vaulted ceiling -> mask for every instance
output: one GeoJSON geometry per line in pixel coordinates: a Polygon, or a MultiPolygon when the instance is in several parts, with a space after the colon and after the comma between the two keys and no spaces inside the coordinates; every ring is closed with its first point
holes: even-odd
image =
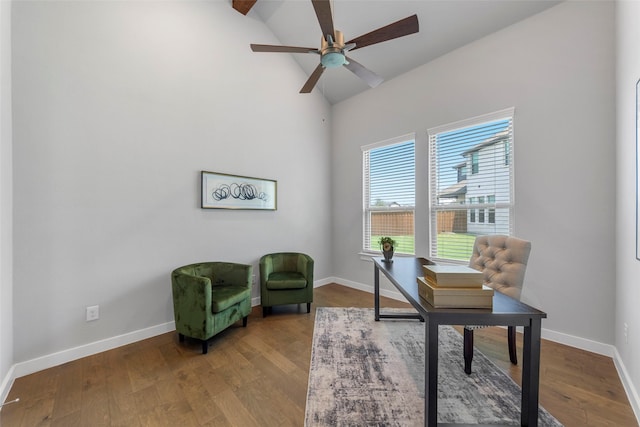
{"type": "MultiPolygon", "coordinates": [[[[346,41],[411,15],[417,14],[420,28],[418,33],[358,49],[347,54],[352,58],[387,81],[462,46],[540,12],[560,2],[549,0],[377,0],[373,1],[355,0],[331,0],[334,28],[343,32],[346,41]]],[[[261,20],[273,31],[281,45],[320,48],[321,31],[311,0],[270,0],[244,1],[234,0],[234,7],[244,7],[250,17],[261,20]]],[[[367,84],[345,68],[324,70],[316,87],[332,105],[366,90],[371,90],[367,84]]],[[[292,55],[308,77],[319,64],[319,55],[304,53],[253,53],[257,55],[292,55]]],[[[291,81],[291,90],[297,92],[304,85],[305,80],[291,81]]],[[[272,44],[263,40],[254,40],[259,44],[272,44]]]]}

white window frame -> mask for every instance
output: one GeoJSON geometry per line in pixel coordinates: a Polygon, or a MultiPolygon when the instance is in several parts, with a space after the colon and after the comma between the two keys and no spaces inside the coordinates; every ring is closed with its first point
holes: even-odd
{"type": "MultiPolygon", "coordinates": [[[[437,241],[438,237],[437,216],[437,211],[466,210],[468,218],[472,209],[476,209],[475,222],[479,222],[479,210],[490,209],[508,209],[508,235],[513,235],[514,225],[514,208],[515,204],[514,183],[514,109],[513,107],[491,113],[428,129],[427,133],[429,142],[429,177],[430,181],[429,190],[430,222],[429,231],[430,235],[429,244],[429,250],[430,258],[434,260],[456,263],[464,263],[469,261],[456,260],[445,258],[437,257],[437,241]],[[494,203],[475,203],[472,207],[468,204],[438,205],[438,193],[437,185],[438,175],[436,153],[436,135],[469,127],[478,126],[489,122],[496,121],[509,118],[511,122],[508,152],[504,153],[509,159],[505,162],[509,169],[509,203],[500,202],[494,203]]],[[[474,172],[470,171],[467,176],[471,176],[474,172]]]]}
{"type": "MultiPolygon", "coordinates": [[[[413,214],[414,244],[415,246],[415,204],[411,207],[384,207],[370,206],[369,158],[368,154],[371,150],[397,144],[405,143],[410,141],[414,141],[414,159],[415,157],[415,146],[416,142],[415,133],[411,133],[367,145],[361,146],[363,165],[363,170],[362,174],[363,178],[362,199],[363,203],[362,230],[362,253],[367,254],[379,254],[381,251],[371,250],[371,231],[370,212],[410,212],[413,214]]],[[[402,252],[405,254],[412,255],[416,252],[414,247],[414,253],[402,252]]],[[[414,175],[415,173],[415,158],[414,160],[414,175]]]]}

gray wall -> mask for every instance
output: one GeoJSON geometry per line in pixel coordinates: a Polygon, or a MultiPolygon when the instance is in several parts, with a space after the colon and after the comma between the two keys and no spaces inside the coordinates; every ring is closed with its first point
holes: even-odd
{"type": "Polygon", "coordinates": [[[278,43],[263,23],[235,12],[227,1],[151,2],[64,2],[32,1],[13,4],[14,259],[14,330],[16,363],[173,320],[169,273],[175,267],[196,261],[221,260],[253,264],[256,275],[259,256],[270,251],[290,250],[308,252],[316,261],[316,279],[327,277],[332,273],[328,236],[330,232],[330,107],[318,92],[304,97],[295,91],[307,78],[289,55],[257,55],[248,48],[251,42],[278,43]],[[206,170],[278,180],[278,211],[200,210],[199,171],[206,170]],[[100,320],[85,323],[85,306],[100,304],[100,320]]]}
{"type": "Polygon", "coordinates": [[[566,2],[475,42],[360,95],[333,106],[333,158],[334,276],[371,286],[373,279],[371,263],[360,259],[362,222],[361,213],[361,146],[416,131],[417,182],[416,255],[428,256],[428,161],[426,129],[515,106],[514,126],[515,184],[515,234],[533,242],[523,300],[547,312],[549,317],[542,323],[545,329],[602,343],[614,344],[613,332],[615,297],[615,228],[613,224],[615,200],[614,81],[614,2],[566,2]]]}
{"type": "Polygon", "coordinates": [[[9,379],[8,373],[13,363],[13,345],[12,266],[12,165],[11,96],[11,51],[10,47],[11,39],[11,2],[0,1],[0,402],[4,402],[5,394],[9,390],[3,382],[9,379]]]}
{"type": "Polygon", "coordinates": [[[616,348],[632,383],[636,386],[626,386],[635,393],[635,414],[640,419],[640,398],[638,391],[640,384],[640,312],[637,305],[640,300],[640,262],[635,258],[636,240],[636,178],[636,84],[640,76],[640,53],[638,46],[640,31],[638,24],[640,20],[640,3],[633,1],[618,2],[616,11],[617,45],[617,163],[616,258],[617,288],[616,293],[615,336],[616,348]],[[624,324],[627,324],[628,336],[624,336],[624,324]]]}

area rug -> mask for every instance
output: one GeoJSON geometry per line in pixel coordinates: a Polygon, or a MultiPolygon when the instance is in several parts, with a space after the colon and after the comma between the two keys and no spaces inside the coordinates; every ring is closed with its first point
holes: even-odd
{"type": "MultiPolygon", "coordinates": [[[[359,308],[320,308],[316,312],[305,419],[305,426],[424,426],[424,323],[413,320],[384,320],[375,323],[373,309],[359,308]]],[[[451,327],[439,327],[438,423],[496,424],[519,425],[521,391],[518,385],[480,352],[475,349],[471,376],[467,376],[463,369],[462,336],[451,327]]],[[[540,406],[539,426],[563,426],[540,406]]]]}

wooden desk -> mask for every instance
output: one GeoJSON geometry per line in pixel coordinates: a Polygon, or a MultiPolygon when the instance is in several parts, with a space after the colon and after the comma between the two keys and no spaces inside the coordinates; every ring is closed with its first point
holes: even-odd
{"type": "Polygon", "coordinates": [[[437,426],[438,342],[438,325],[481,325],[524,326],[524,335],[522,375],[521,425],[536,427],[538,422],[541,321],[547,317],[545,313],[498,292],[494,292],[493,309],[462,309],[434,308],[419,296],[416,278],[423,276],[422,265],[433,263],[423,258],[403,257],[395,257],[392,263],[386,263],[382,257],[373,257],[374,267],[374,296],[375,320],[378,321],[382,318],[410,318],[424,320],[425,326],[425,426],[437,426]],[[380,300],[379,277],[380,270],[387,277],[418,312],[418,314],[388,314],[380,313],[380,300]]]}

